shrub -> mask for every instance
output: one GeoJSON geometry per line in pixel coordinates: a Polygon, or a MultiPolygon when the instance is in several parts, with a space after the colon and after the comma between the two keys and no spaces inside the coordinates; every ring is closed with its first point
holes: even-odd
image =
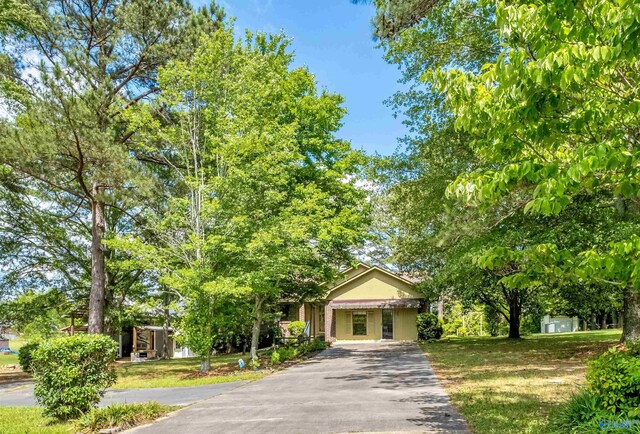
{"type": "Polygon", "coordinates": [[[614,347],[589,363],[587,378],[589,389],[602,399],[603,407],[614,413],[622,413],[630,417],[640,417],[640,345],[634,345],[622,350],[614,347]]]}
{"type": "Polygon", "coordinates": [[[303,335],[306,326],[305,322],[301,321],[294,321],[289,324],[288,329],[291,337],[299,337],[303,335]]]}
{"type": "Polygon", "coordinates": [[[586,388],[572,398],[551,420],[551,425],[556,432],[581,433],[600,432],[604,431],[617,432],[621,431],[640,433],[640,425],[636,424],[631,426],[629,421],[638,419],[640,415],[640,345],[629,345],[624,351],[615,347],[588,363],[586,388]]]}
{"type": "Polygon", "coordinates": [[[278,364],[281,362],[281,358],[279,350],[275,349],[271,354],[271,363],[274,364],[278,364]]]}
{"type": "Polygon", "coordinates": [[[125,429],[148,422],[152,421],[160,417],[177,408],[178,407],[162,405],[157,402],[149,402],[141,404],[116,404],[103,408],[93,408],[77,422],[78,428],[83,431],[93,432],[97,432],[104,429],[119,427],[125,429]]]}
{"type": "Polygon", "coordinates": [[[33,353],[33,359],[32,363],[35,387],[34,393],[38,402],[45,407],[44,414],[63,420],[77,417],[88,411],[97,404],[104,393],[105,389],[115,383],[116,377],[114,362],[117,354],[117,343],[108,336],[100,335],[76,335],[69,337],[57,338],[43,343],[33,353]]]}
{"type": "Polygon", "coordinates": [[[35,342],[31,342],[26,344],[19,349],[18,356],[18,360],[22,370],[25,372],[32,373],[32,364],[33,352],[39,347],[39,343],[35,342]]]}
{"type": "Polygon", "coordinates": [[[304,356],[316,351],[324,350],[327,346],[327,343],[318,339],[314,339],[308,343],[297,346],[298,347],[287,346],[279,348],[273,351],[271,355],[271,360],[272,364],[279,364],[289,360],[304,356]]]}
{"type": "Polygon", "coordinates": [[[600,420],[607,419],[611,416],[603,408],[602,401],[596,394],[588,390],[584,389],[573,396],[568,403],[563,406],[560,411],[551,417],[550,426],[554,432],[559,432],[570,434],[580,434],[590,432],[594,432],[599,429],[600,420]]]}
{"type": "Polygon", "coordinates": [[[417,315],[417,321],[418,336],[419,340],[423,340],[438,339],[442,336],[443,332],[443,326],[442,321],[438,318],[436,314],[432,313],[421,313],[417,315]]]}

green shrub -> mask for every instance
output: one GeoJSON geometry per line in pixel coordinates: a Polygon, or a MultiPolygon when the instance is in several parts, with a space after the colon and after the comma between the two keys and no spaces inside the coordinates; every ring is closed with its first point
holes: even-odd
{"type": "Polygon", "coordinates": [[[589,389],[602,399],[603,407],[614,413],[621,413],[630,417],[640,417],[640,345],[635,345],[623,350],[614,347],[588,364],[587,382],[589,389]]]}
{"type": "Polygon", "coordinates": [[[550,420],[550,426],[554,432],[572,434],[579,434],[598,431],[600,421],[610,416],[603,408],[601,399],[591,391],[584,389],[572,397],[569,402],[562,407],[559,412],[552,416],[550,420]]]}
{"type": "Polygon", "coordinates": [[[24,345],[19,349],[18,356],[18,360],[22,370],[26,373],[32,373],[32,364],[33,352],[39,347],[39,343],[35,342],[31,342],[24,345]]]}
{"type": "Polygon", "coordinates": [[[97,432],[103,429],[119,427],[126,429],[138,425],[152,421],[179,407],[162,405],[157,402],[149,402],[141,404],[116,404],[103,408],[93,408],[78,420],[77,425],[80,430],[87,432],[97,432]]]}
{"type": "Polygon", "coordinates": [[[291,337],[299,337],[303,335],[306,326],[305,322],[301,321],[294,321],[289,324],[288,329],[291,337]]]}
{"type": "Polygon", "coordinates": [[[271,354],[271,363],[274,364],[278,364],[281,362],[281,358],[279,350],[275,349],[271,354]]]}
{"type": "Polygon", "coordinates": [[[442,321],[438,318],[436,314],[432,313],[419,313],[416,320],[418,332],[418,339],[421,340],[440,339],[443,333],[443,326],[442,321]]]}
{"type": "Polygon", "coordinates": [[[640,433],[640,425],[634,422],[640,417],[640,346],[632,345],[623,350],[613,348],[591,361],[588,365],[586,388],[576,395],[555,415],[550,419],[550,424],[554,431],[570,433],[621,432],[640,433]]]}
{"type": "Polygon", "coordinates": [[[99,402],[104,393],[105,389],[115,383],[116,375],[114,363],[117,355],[117,343],[108,336],[100,335],[76,335],[69,337],[57,338],[43,343],[33,353],[33,359],[32,363],[35,387],[34,393],[38,402],[45,407],[44,414],[63,420],[77,417],[87,412],[99,402]]]}
{"type": "Polygon", "coordinates": [[[467,336],[468,332],[466,327],[459,327],[456,332],[458,336],[465,337],[463,336],[467,336]]]}
{"type": "Polygon", "coordinates": [[[319,339],[315,339],[307,343],[296,346],[283,346],[273,351],[271,355],[271,364],[279,364],[299,357],[303,357],[313,352],[324,350],[327,346],[327,343],[319,339]]]}

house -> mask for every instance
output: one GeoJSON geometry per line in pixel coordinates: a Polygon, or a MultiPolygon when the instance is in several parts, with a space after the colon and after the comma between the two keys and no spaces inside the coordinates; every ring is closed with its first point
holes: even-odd
{"type": "Polygon", "coordinates": [[[321,338],[327,341],[372,341],[385,340],[412,341],[417,339],[416,315],[426,306],[424,296],[414,289],[415,279],[375,266],[360,263],[344,272],[343,278],[327,286],[327,292],[321,299],[297,305],[290,303],[283,305],[283,317],[279,323],[287,336],[287,325],[292,321],[298,320],[307,322],[307,336],[321,338]]]}
{"type": "Polygon", "coordinates": [[[541,321],[541,333],[552,333],[575,332],[579,330],[579,322],[578,317],[559,316],[553,317],[546,315],[541,321]]]}

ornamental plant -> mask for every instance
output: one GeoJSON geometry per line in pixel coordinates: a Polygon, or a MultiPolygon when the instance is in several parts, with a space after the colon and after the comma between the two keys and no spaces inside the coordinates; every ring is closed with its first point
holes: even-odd
{"type": "Polygon", "coordinates": [[[301,321],[294,321],[289,324],[289,325],[288,329],[292,337],[299,337],[303,335],[306,326],[305,322],[301,321]]]}
{"type": "Polygon", "coordinates": [[[77,418],[98,404],[106,389],[116,382],[115,362],[117,354],[117,343],[108,336],[90,334],[58,338],[44,342],[33,352],[32,363],[35,387],[34,392],[37,400],[44,408],[44,414],[61,420],[77,418]]]}
{"type": "Polygon", "coordinates": [[[417,321],[418,336],[419,340],[423,340],[440,339],[443,333],[443,326],[442,321],[438,318],[436,314],[430,313],[421,313],[417,315],[416,323],[417,321]]]}

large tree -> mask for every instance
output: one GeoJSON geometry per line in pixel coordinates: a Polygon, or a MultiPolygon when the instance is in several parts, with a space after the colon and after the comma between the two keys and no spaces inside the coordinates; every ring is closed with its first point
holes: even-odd
{"type": "Polygon", "coordinates": [[[103,332],[108,280],[105,239],[109,209],[115,207],[133,219],[139,210],[140,198],[150,194],[156,186],[150,165],[167,164],[161,150],[148,143],[143,146],[135,139],[139,126],[131,121],[129,113],[158,93],[157,70],[170,59],[189,56],[195,48],[200,34],[208,33],[219,27],[223,12],[214,5],[196,12],[189,4],[180,1],[60,0],[40,0],[28,2],[42,25],[37,27],[27,26],[1,48],[4,58],[11,59],[15,68],[3,68],[3,82],[14,84],[3,97],[14,100],[7,104],[14,116],[3,123],[0,144],[0,164],[19,185],[38,190],[38,199],[45,198],[32,210],[46,212],[53,207],[63,212],[62,219],[83,215],[88,221],[90,234],[82,234],[78,242],[90,241],[90,264],[89,331],[95,333],[103,332]]]}
{"type": "Polygon", "coordinates": [[[350,248],[361,240],[368,216],[363,192],[354,186],[363,160],[362,154],[351,149],[349,143],[334,137],[344,114],[341,96],[317,90],[312,74],[305,68],[292,68],[293,55],[288,52],[288,41],[283,35],[247,34],[245,41],[235,41],[232,29],[223,29],[204,39],[192,60],[175,62],[161,70],[162,104],[167,107],[167,116],[173,121],[165,128],[150,128],[147,133],[174,145],[176,158],[174,167],[175,185],[167,211],[157,223],[156,242],[142,246],[131,240],[131,248],[142,258],[156,258],[152,265],[161,272],[161,280],[185,296],[189,329],[202,350],[210,348],[219,333],[225,332],[215,319],[224,314],[219,301],[243,295],[252,305],[251,356],[255,358],[265,309],[283,296],[299,298],[321,290],[321,283],[334,277],[340,264],[351,261],[350,248]],[[206,309],[197,305],[197,299],[207,303],[206,309]]]}
{"type": "Polygon", "coordinates": [[[471,205],[490,206],[512,198],[515,191],[528,199],[520,207],[528,214],[567,217],[579,197],[596,194],[607,198],[593,209],[602,211],[593,223],[599,226],[607,209],[617,212],[617,231],[580,252],[564,249],[555,243],[545,243],[525,249],[492,249],[481,260],[486,266],[507,261],[518,263],[521,271],[503,282],[513,287],[529,285],[544,276],[552,279],[575,278],[585,283],[614,285],[624,297],[624,340],[640,340],[640,272],[637,230],[638,206],[638,143],[640,95],[639,52],[640,23],[637,19],[637,5],[632,1],[536,2],[497,2],[495,15],[504,49],[496,61],[485,66],[479,75],[451,69],[431,75],[427,79],[436,81],[446,96],[448,106],[456,115],[456,127],[472,136],[473,150],[491,166],[461,174],[449,190],[451,194],[471,205]]]}

